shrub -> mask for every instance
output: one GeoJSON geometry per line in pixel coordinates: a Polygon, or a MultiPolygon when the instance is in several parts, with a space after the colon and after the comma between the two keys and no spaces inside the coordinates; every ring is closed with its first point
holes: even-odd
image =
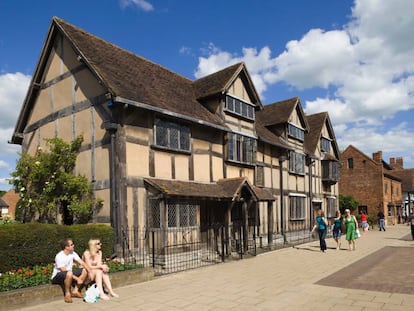
{"type": "Polygon", "coordinates": [[[54,262],[54,257],[60,250],[59,241],[65,238],[72,238],[75,244],[75,250],[80,256],[87,247],[89,239],[94,238],[102,239],[103,247],[103,254],[104,258],[110,257],[113,251],[113,231],[112,227],[102,224],[76,225],[68,226],[52,224],[30,223],[25,224],[9,224],[0,226],[0,272],[15,270],[21,267],[25,267],[44,266],[54,262]]]}

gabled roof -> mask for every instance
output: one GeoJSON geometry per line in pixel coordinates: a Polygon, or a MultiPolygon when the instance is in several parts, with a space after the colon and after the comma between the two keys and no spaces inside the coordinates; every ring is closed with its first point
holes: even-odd
{"type": "Polygon", "coordinates": [[[248,86],[247,89],[252,100],[252,103],[262,109],[262,104],[249,74],[244,63],[241,62],[209,75],[194,81],[194,85],[195,95],[197,99],[201,99],[206,98],[219,94],[225,93],[233,83],[237,77],[241,77],[244,83],[248,86]]]}
{"type": "Polygon", "coordinates": [[[198,98],[207,97],[226,90],[238,74],[248,86],[251,97],[257,106],[261,107],[260,100],[244,64],[240,63],[195,81],[190,80],[146,59],[119,47],[83,30],[54,16],[52,22],[22,108],[11,142],[20,144],[22,140],[22,134],[28,119],[39,90],[44,82],[44,71],[56,37],[61,35],[68,40],[78,57],[79,62],[89,68],[100,84],[105,88],[108,95],[116,101],[131,103],[145,108],[168,113],[199,123],[204,123],[224,129],[228,129],[224,121],[202,105],[198,98]]]}
{"type": "Polygon", "coordinates": [[[293,98],[277,102],[264,106],[263,110],[256,114],[260,119],[263,126],[272,126],[282,124],[288,122],[290,117],[295,109],[299,109],[299,115],[304,125],[305,133],[309,128],[302,106],[298,97],[293,98]]]}
{"type": "MultiPolygon", "coordinates": [[[[327,112],[315,113],[317,114],[307,115],[306,117],[309,127],[309,131],[305,135],[305,152],[311,155],[315,155],[316,149],[320,141],[322,131],[325,124],[326,124],[330,137],[332,140],[333,150],[335,154],[337,159],[339,160],[340,156],[339,148],[338,148],[333,129],[332,125],[330,121],[329,115],[327,112]]],[[[326,154],[326,160],[330,160],[329,156],[330,155],[326,154]]]]}
{"type": "Polygon", "coordinates": [[[153,178],[145,178],[144,182],[152,187],[161,193],[166,197],[178,197],[197,198],[201,199],[206,198],[216,200],[235,200],[241,196],[242,187],[247,187],[254,197],[256,201],[262,201],[275,200],[272,194],[263,189],[252,186],[248,181],[246,177],[240,177],[238,178],[233,178],[221,179],[214,183],[204,183],[187,181],[173,180],[168,180],[153,178]]]}
{"type": "Polygon", "coordinates": [[[346,147],[346,148],[342,153],[342,155],[346,154],[352,150],[354,150],[362,156],[366,161],[370,161],[373,164],[382,168],[383,175],[389,178],[394,179],[401,182],[401,178],[397,176],[399,175],[394,173],[397,171],[392,170],[391,166],[383,160],[381,160],[381,163],[375,161],[357,148],[352,145],[350,145],[346,147]]]}
{"type": "MultiPolygon", "coordinates": [[[[271,131],[263,125],[261,116],[265,115],[256,111],[256,122],[255,124],[256,134],[258,137],[258,139],[264,142],[274,146],[280,147],[284,149],[293,150],[293,149],[289,144],[289,143],[282,138],[271,131]]],[[[263,108],[266,109],[266,106],[263,108]]]]}

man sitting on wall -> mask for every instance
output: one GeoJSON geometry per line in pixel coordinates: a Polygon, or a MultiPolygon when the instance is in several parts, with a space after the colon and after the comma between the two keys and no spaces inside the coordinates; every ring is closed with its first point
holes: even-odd
{"type": "Polygon", "coordinates": [[[60,242],[61,250],[55,257],[55,264],[52,276],[52,284],[58,284],[64,287],[64,293],[65,291],[64,300],[67,304],[72,302],[72,297],[79,298],[84,298],[80,292],[81,287],[85,281],[87,276],[90,271],[90,267],[84,262],[74,250],[74,242],[70,239],[66,238],[60,242]],[[73,267],[74,261],[82,265],[83,268],[72,269],[73,267]],[[73,293],[71,290],[72,284],[74,287],[73,293]]]}

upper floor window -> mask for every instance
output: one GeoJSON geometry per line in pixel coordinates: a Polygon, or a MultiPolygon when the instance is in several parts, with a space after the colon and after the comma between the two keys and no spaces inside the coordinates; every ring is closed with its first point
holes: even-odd
{"type": "Polygon", "coordinates": [[[334,184],[339,180],[340,166],[339,162],[327,160],[323,160],[322,163],[322,181],[330,184],[334,184]]]}
{"type": "Polygon", "coordinates": [[[302,141],[304,141],[304,130],[290,123],[288,125],[288,134],[289,136],[299,140],[302,141]]]}
{"type": "Polygon", "coordinates": [[[329,153],[330,151],[331,144],[331,140],[324,137],[321,137],[321,151],[324,152],[329,153]]]}
{"type": "Polygon", "coordinates": [[[353,169],[354,165],[353,164],[353,158],[349,158],[347,159],[348,169],[353,169]]]}
{"type": "Polygon", "coordinates": [[[290,152],[289,165],[289,171],[293,173],[298,174],[304,175],[305,173],[305,155],[300,153],[297,153],[293,151],[290,152]]]}
{"type": "Polygon", "coordinates": [[[235,161],[243,163],[251,164],[255,164],[256,160],[256,152],[257,146],[256,139],[254,138],[235,133],[228,133],[227,152],[228,150],[228,160],[235,161]]]}
{"type": "Polygon", "coordinates": [[[245,102],[235,98],[227,95],[226,98],[226,103],[225,108],[226,110],[251,120],[254,120],[255,116],[254,115],[254,106],[245,102]]]}
{"type": "Polygon", "coordinates": [[[155,138],[155,145],[175,150],[186,151],[190,151],[190,131],[189,127],[175,123],[158,119],[156,119],[154,128],[155,138]]]}

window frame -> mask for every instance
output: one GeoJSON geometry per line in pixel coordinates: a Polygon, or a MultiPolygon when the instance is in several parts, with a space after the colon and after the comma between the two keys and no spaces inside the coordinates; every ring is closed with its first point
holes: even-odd
{"type": "Polygon", "coordinates": [[[255,119],[255,112],[254,114],[255,106],[252,104],[244,101],[240,99],[230,95],[226,95],[225,99],[225,103],[224,110],[242,117],[246,119],[254,121],[255,119]]]}
{"type": "Polygon", "coordinates": [[[320,140],[321,140],[321,151],[327,153],[329,153],[331,150],[331,144],[332,140],[323,136],[322,136],[320,140]]]}
{"type": "Polygon", "coordinates": [[[175,122],[165,120],[160,118],[156,118],[154,124],[154,147],[187,153],[191,152],[191,132],[189,127],[175,122]],[[161,141],[162,135],[165,143],[161,141]],[[160,132],[165,131],[165,134],[160,132]],[[176,135],[173,134],[176,133],[176,135]]]}
{"type": "Polygon", "coordinates": [[[289,194],[289,220],[294,221],[298,221],[305,220],[306,218],[306,196],[301,194],[289,194]]]}
{"type": "Polygon", "coordinates": [[[227,160],[233,162],[244,164],[255,165],[256,161],[257,142],[256,138],[238,133],[232,132],[227,132],[227,141],[226,145],[227,155],[227,160]]]}
{"type": "Polygon", "coordinates": [[[290,151],[289,160],[289,172],[295,174],[301,175],[305,176],[305,154],[296,152],[294,151],[290,151]]]}
{"type": "Polygon", "coordinates": [[[287,127],[287,132],[289,137],[296,139],[303,142],[304,141],[305,131],[305,130],[292,123],[288,123],[287,127]]]}
{"type": "Polygon", "coordinates": [[[337,198],[333,196],[330,196],[326,197],[326,203],[327,209],[326,207],[327,213],[327,217],[329,218],[333,218],[336,216],[337,206],[336,202],[337,198]]]}

